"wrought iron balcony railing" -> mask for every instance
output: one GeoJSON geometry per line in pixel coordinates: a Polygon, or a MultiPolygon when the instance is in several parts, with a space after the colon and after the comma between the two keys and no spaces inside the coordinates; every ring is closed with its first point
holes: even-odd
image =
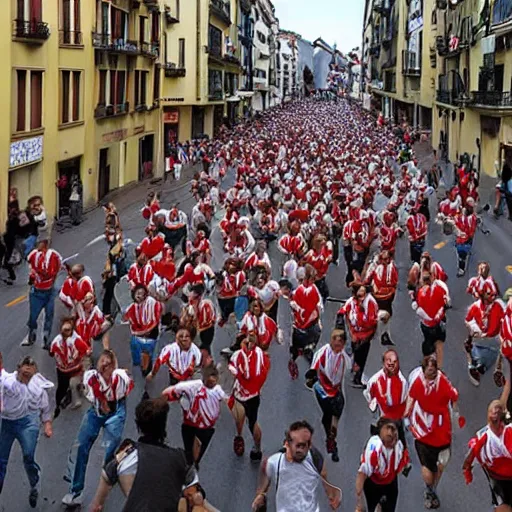
{"type": "Polygon", "coordinates": [[[83,41],[82,32],[78,31],[60,30],[59,33],[59,45],[67,45],[72,46],[76,45],[78,46],[83,45],[83,41]]]}
{"type": "Polygon", "coordinates": [[[17,38],[43,43],[50,35],[50,31],[48,23],[34,20],[29,21],[16,19],[14,23],[13,35],[17,38]]]}
{"type": "Polygon", "coordinates": [[[113,39],[110,34],[94,32],[92,34],[92,39],[93,47],[99,50],[115,53],[133,55],[138,55],[140,51],[137,41],[131,40],[126,40],[121,38],[113,39]]]}
{"type": "Polygon", "coordinates": [[[421,76],[421,63],[418,53],[407,50],[402,50],[402,73],[407,76],[421,76]]]}
{"type": "Polygon", "coordinates": [[[159,44],[158,42],[154,42],[148,43],[144,42],[140,44],[141,53],[146,56],[152,59],[155,59],[159,57],[160,49],[159,44]]]}
{"type": "Polygon", "coordinates": [[[500,109],[501,108],[512,108],[512,92],[490,91],[473,91],[471,94],[471,104],[477,106],[481,106],[500,109]]]}
{"type": "Polygon", "coordinates": [[[113,105],[99,105],[95,108],[94,113],[94,117],[97,119],[108,117],[127,114],[129,110],[129,102],[113,105]]]}
{"type": "Polygon", "coordinates": [[[165,71],[165,77],[173,78],[184,77],[186,76],[186,68],[182,67],[178,67],[175,63],[170,62],[166,62],[168,63],[160,64],[159,67],[165,71]]]}
{"type": "Polygon", "coordinates": [[[215,15],[229,25],[231,24],[231,6],[229,1],[221,0],[210,0],[210,12],[215,15]]]}

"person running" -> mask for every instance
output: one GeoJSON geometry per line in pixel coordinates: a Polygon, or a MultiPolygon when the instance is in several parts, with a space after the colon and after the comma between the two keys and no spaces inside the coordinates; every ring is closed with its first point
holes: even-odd
{"type": "Polygon", "coordinates": [[[344,316],[350,334],[354,360],[352,369],[354,373],[351,385],[352,387],[365,389],[366,385],[363,381],[363,375],[370,349],[371,342],[376,332],[378,319],[378,304],[366,287],[359,283],[352,285],[352,297],[342,306],[338,312],[338,316],[344,316]]]}
{"type": "Polygon", "coordinates": [[[261,465],[260,480],[252,507],[253,512],[266,509],[267,501],[267,496],[272,484],[275,486],[276,512],[319,512],[318,487],[322,483],[332,510],[336,510],[341,502],[341,491],[329,484],[327,480],[327,469],[322,454],[314,446],[312,442],[314,428],[305,420],[292,423],[285,434],[284,449],[264,460],[261,465]]]}
{"type": "Polygon", "coordinates": [[[85,268],[83,264],[74,264],[69,270],[68,275],[63,284],[59,293],[59,298],[68,309],[69,315],[79,314],[82,302],[87,294],[91,293],[95,295],[94,283],[90,277],[85,275],[85,268]]]}
{"type": "Polygon", "coordinates": [[[151,371],[155,355],[157,341],[159,334],[159,326],[163,310],[162,303],[149,296],[148,291],[145,285],[139,284],[133,288],[132,293],[133,303],[128,307],[122,318],[130,324],[131,336],[130,346],[133,366],[140,366],[144,378],[151,371]]]}
{"type": "Polygon", "coordinates": [[[18,364],[16,372],[8,373],[3,366],[3,358],[0,352],[0,387],[2,391],[2,401],[0,411],[0,493],[2,492],[6,475],[8,462],[12,446],[15,440],[19,442],[22,451],[24,467],[30,484],[29,503],[32,508],[36,508],[40,490],[41,467],[35,462],[35,457],[41,424],[45,435],[48,439],[53,435],[51,406],[47,391],[55,386],[39,373],[36,362],[29,356],[23,357],[18,364]]]}
{"type": "Polygon", "coordinates": [[[304,279],[300,285],[291,293],[290,304],[293,316],[292,341],[290,348],[290,359],[288,365],[288,369],[291,377],[294,381],[298,376],[299,371],[296,361],[299,356],[303,355],[310,365],[313,358],[313,354],[321,335],[320,315],[322,310],[322,301],[321,296],[315,284],[316,278],[316,270],[310,265],[306,265],[304,279]]]}
{"type": "Polygon", "coordinates": [[[161,351],[156,361],[152,370],[145,379],[150,383],[158,372],[162,365],[168,366],[169,370],[169,381],[171,386],[192,379],[194,375],[198,370],[202,361],[202,355],[200,350],[192,341],[192,336],[189,330],[185,328],[179,328],[176,334],[176,341],[165,346],[161,351]]]}
{"type": "Polygon", "coordinates": [[[225,263],[222,271],[217,274],[217,296],[221,317],[218,322],[218,327],[223,327],[235,311],[235,302],[237,297],[239,297],[242,290],[246,283],[246,276],[243,270],[243,260],[236,258],[229,257],[225,263]]]}
{"type": "Polygon", "coordinates": [[[424,338],[422,345],[423,356],[428,356],[435,353],[439,367],[443,366],[444,344],[446,337],[446,310],[450,305],[450,298],[447,286],[441,280],[433,280],[431,272],[423,271],[421,277],[420,286],[416,293],[410,292],[413,299],[412,308],[416,313],[420,319],[420,325],[424,338]]]}
{"type": "Polygon", "coordinates": [[[62,498],[62,503],[67,506],[78,506],[83,502],[86,472],[91,449],[103,427],[103,443],[105,447],[104,461],[107,463],[112,460],[121,441],[126,418],[126,399],[133,388],[133,382],[126,370],[117,368],[117,361],[114,353],[110,350],[104,350],[100,356],[95,369],[89,370],[85,373],[83,381],[85,388],[85,395],[91,406],[85,414],[76,439],[71,448],[68,460],[67,472],[65,479],[69,484],[69,492],[62,498]]]}
{"type": "Polygon", "coordinates": [[[54,413],[54,420],[60,415],[61,408],[67,408],[67,403],[71,402],[71,408],[76,409],[82,405],[77,395],[77,387],[81,382],[84,370],[83,366],[85,357],[91,350],[90,346],[79,336],[75,330],[75,324],[72,318],[66,318],[61,321],[60,333],[51,343],[49,351],[49,355],[55,359],[57,376],[56,405],[54,413]],[[64,400],[66,396],[70,400],[64,400]]]}
{"type": "Polygon", "coordinates": [[[415,448],[422,467],[422,475],[426,488],[424,494],[424,502],[425,508],[436,509],[440,507],[440,501],[436,491],[443,473],[450,459],[452,438],[451,409],[455,411],[461,429],[465,424],[465,418],[459,415],[458,408],[459,393],[442,371],[439,370],[438,362],[434,356],[425,356],[421,366],[412,371],[409,377],[409,396],[405,415],[411,420],[409,429],[415,439],[415,448]]]}
{"type": "Polygon", "coordinates": [[[218,383],[219,373],[215,367],[205,367],[202,372],[202,379],[184,381],[165,389],[162,393],[170,402],[179,400],[183,413],[183,422],[181,428],[182,437],[188,462],[195,465],[196,469],[199,469],[199,464],[207,449],[215,432],[215,425],[220,415],[220,405],[222,401],[228,402],[229,397],[218,383]]]}
{"type": "Polygon", "coordinates": [[[310,370],[306,374],[306,386],[314,391],[319,405],[322,411],[322,422],[326,435],[326,450],[334,462],[339,462],[339,457],[337,441],[338,426],[345,404],[345,400],[343,386],[346,370],[350,363],[350,359],[345,350],[346,336],[344,331],[336,329],[331,332],[330,343],[322,347],[315,352],[310,370]]]}
{"type": "Polygon", "coordinates": [[[148,288],[154,277],[154,271],[153,267],[150,263],[148,257],[145,252],[140,252],[137,256],[136,261],[130,267],[128,271],[127,278],[130,289],[134,290],[136,286],[142,285],[148,288]]]}
{"type": "Polygon", "coordinates": [[[169,510],[177,510],[183,493],[196,487],[199,482],[195,468],[187,462],[184,450],[170,447],[165,443],[169,405],[164,398],[140,401],[135,410],[135,422],[138,430],[141,435],[137,442],[127,439],[122,442],[114,458],[104,466],[90,512],[102,512],[109,494],[117,482],[127,499],[122,512],[149,510],[156,512],[163,512],[169,510]]]}
{"type": "MultiPolygon", "coordinates": [[[[468,356],[468,370],[470,381],[474,386],[479,386],[481,377],[496,364],[496,370],[501,373],[501,362],[500,347],[496,338],[500,332],[502,322],[505,316],[505,304],[496,295],[492,285],[485,284],[478,299],[469,308],[465,318],[465,323],[469,333],[464,345],[468,356]]],[[[497,385],[503,386],[504,382],[496,381],[497,385]]]]}
{"type": "Polygon", "coordinates": [[[43,234],[38,238],[37,247],[30,252],[27,257],[30,272],[29,277],[30,290],[29,297],[29,315],[28,324],[29,332],[27,338],[22,342],[22,346],[31,346],[36,342],[37,332],[37,321],[44,308],[45,316],[43,331],[43,349],[49,350],[50,338],[53,322],[56,292],[55,287],[55,282],[62,267],[62,258],[60,254],[54,250],[49,248],[49,240],[47,235],[43,234]]]}
{"type": "Polygon", "coordinates": [[[470,255],[476,230],[478,226],[478,218],[474,212],[475,202],[473,198],[469,197],[464,208],[461,213],[457,214],[454,219],[456,236],[456,242],[455,240],[458,260],[458,267],[457,276],[460,277],[465,276],[468,257],[470,255]]]}
{"type": "Polygon", "coordinates": [[[211,348],[215,335],[216,311],[213,302],[209,299],[205,298],[205,287],[202,283],[197,285],[191,286],[188,298],[188,309],[192,311],[195,319],[201,345],[200,346],[203,359],[212,355],[211,348]]]}
{"type": "Polygon", "coordinates": [[[394,345],[389,334],[390,327],[389,325],[393,312],[392,304],[395,297],[398,284],[398,270],[388,251],[384,250],[379,253],[376,263],[372,264],[368,269],[365,276],[364,283],[372,286],[372,294],[376,301],[378,306],[378,328],[380,327],[381,334],[380,339],[383,346],[394,345]]]}
{"type": "Polygon", "coordinates": [[[324,303],[329,295],[329,290],[326,282],[326,278],[329,266],[333,259],[333,251],[332,242],[328,241],[326,237],[322,234],[318,234],[313,237],[311,244],[311,249],[306,253],[302,259],[303,264],[310,264],[316,271],[316,278],[315,285],[319,291],[324,303]]]}
{"type": "Polygon", "coordinates": [[[473,463],[476,459],[482,468],[489,482],[494,512],[512,512],[512,424],[505,424],[505,412],[503,404],[498,400],[493,400],[489,405],[487,411],[487,425],[478,431],[476,435],[469,442],[469,450],[462,467],[465,480],[468,485],[473,481],[473,463]]]}
{"type": "Polygon", "coordinates": [[[377,423],[376,432],[368,441],[361,457],[361,461],[356,480],[356,512],[361,512],[365,510],[363,503],[363,493],[366,500],[367,512],[376,512],[380,504],[380,512],[395,512],[398,500],[398,476],[409,463],[409,454],[407,449],[399,438],[397,425],[394,421],[383,416],[377,423]]]}
{"type": "Polygon", "coordinates": [[[233,390],[233,396],[234,400],[232,410],[236,425],[236,434],[233,444],[234,453],[240,457],[245,453],[245,442],[242,435],[245,419],[247,419],[249,429],[252,435],[254,443],[250,453],[250,460],[255,461],[261,460],[262,456],[261,446],[262,432],[258,420],[258,412],[260,405],[260,395],[267,378],[270,367],[270,357],[257,346],[256,336],[250,335],[241,342],[241,348],[233,354],[229,362],[228,369],[235,379],[233,390]]]}
{"type": "Polygon", "coordinates": [[[489,263],[483,261],[478,264],[477,269],[477,276],[470,278],[467,287],[466,292],[471,295],[478,300],[485,286],[487,286],[492,292],[496,296],[500,294],[498,285],[495,280],[492,276],[490,272],[490,267],[489,263]]]}
{"type": "Polygon", "coordinates": [[[427,220],[423,214],[419,212],[419,204],[414,204],[411,209],[409,216],[406,223],[410,245],[410,257],[412,262],[420,263],[421,255],[424,249],[428,228],[427,220]]]}

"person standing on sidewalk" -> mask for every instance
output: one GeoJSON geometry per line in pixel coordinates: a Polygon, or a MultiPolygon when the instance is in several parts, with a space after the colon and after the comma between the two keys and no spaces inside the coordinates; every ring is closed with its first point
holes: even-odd
{"type": "Polygon", "coordinates": [[[49,248],[49,242],[47,234],[42,234],[39,238],[37,244],[37,248],[31,251],[27,258],[30,270],[29,283],[31,286],[29,294],[29,316],[28,323],[29,333],[27,338],[22,342],[22,346],[31,346],[36,342],[37,332],[37,323],[40,313],[44,309],[45,313],[43,347],[47,351],[49,348],[51,331],[53,323],[55,300],[57,292],[54,286],[58,274],[62,267],[62,258],[60,254],[54,250],[49,248]]]}
{"type": "Polygon", "coordinates": [[[65,478],[70,484],[69,493],[64,496],[62,503],[67,506],[79,506],[83,500],[83,492],[89,455],[93,445],[103,427],[103,443],[105,447],[105,464],[113,458],[122,438],[126,417],[126,398],[133,389],[133,382],[126,370],[117,368],[117,361],[114,353],[110,350],[105,350],[100,356],[97,363],[97,369],[87,371],[84,376],[85,395],[92,405],[84,416],[75,442],[74,442],[69,455],[67,473],[65,478]]]}
{"type": "Polygon", "coordinates": [[[54,385],[39,373],[36,362],[29,356],[24,357],[17,365],[17,371],[9,374],[3,367],[3,358],[0,352],[0,386],[1,390],[0,433],[0,494],[2,491],[13,441],[18,440],[22,450],[24,466],[30,483],[29,503],[32,508],[36,507],[39,494],[40,468],[35,461],[35,456],[41,423],[43,423],[45,436],[50,438],[53,434],[52,425],[52,416],[48,392],[54,385]]]}

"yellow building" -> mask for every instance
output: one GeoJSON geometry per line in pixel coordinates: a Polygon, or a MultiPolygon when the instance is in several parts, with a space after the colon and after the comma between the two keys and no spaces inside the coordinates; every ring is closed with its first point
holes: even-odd
{"type": "MultiPolygon", "coordinates": [[[[22,208],[31,195],[42,195],[50,217],[66,214],[70,190],[58,191],[56,181],[61,177],[79,175],[83,183],[84,206],[93,205],[110,191],[131,182],[162,174],[164,167],[164,139],[162,130],[161,99],[164,87],[167,98],[185,97],[190,92],[176,76],[183,72],[170,69],[174,58],[183,69],[188,64],[188,77],[195,77],[195,21],[187,28],[180,26],[180,14],[187,20],[197,2],[182,2],[181,14],[179,0],[58,0],[54,2],[43,0],[6,0],[2,23],[4,81],[0,85],[2,112],[10,122],[4,122],[0,139],[0,159],[4,164],[0,180],[0,224],[4,225],[9,187],[17,187],[22,208]],[[170,37],[175,26],[190,38],[188,48],[170,37]]],[[[209,9],[207,0],[199,0],[196,5],[204,6],[205,15],[201,49],[206,46],[209,9]]],[[[231,23],[222,28],[226,34],[233,30],[231,23]]],[[[193,102],[200,103],[194,89],[193,102]]],[[[201,96],[201,102],[208,103],[207,96],[201,96]]],[[[222,70],[229,65],[223,62],[222,70]]]]}
{"type": "Polygon", "coordinates": [[[431,125],[435,73],[429,50],[428,42],[432,29],[432,20],[430,16],[435,0],[368,0],[365,14],[363,38],[363,53],[366,63],[366,74],[367,90],[372,93],[374,107],[382,111],[386,118],[392,118],[398,123],[405,121],[412,125],[429,130],[431,125]]]}
{"type": "MultiPolygon", "coordinates": [[[[161,100],[162,111],[163,139],[166,146],[174,139],[184,141],[204,135],[213,136],[226,118],[233,122],[239,114],[239,105],[240,99],[237,94],[240,72],[240,48],[238,42],[238,20],[242,19],[238,1],[210,0],[194,0],[186,3],[186,8],[182,6],[179,16],[179,23],[169,23],[164,32],[163,45],[165,58],[161,63],[165,77],[163,84],[161,100]]],[[[172,0],[171,11],[176,4],[179,0],[172,0]]]]}

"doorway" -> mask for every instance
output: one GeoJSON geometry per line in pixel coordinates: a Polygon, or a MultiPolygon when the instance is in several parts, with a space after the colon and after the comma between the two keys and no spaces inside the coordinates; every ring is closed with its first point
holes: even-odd
{"type": "Polygon", "coordinates": [[[99,166],[98,189],[98,200],[101,200],[109,192],[110,188],[110,166],[108,163],[108,148],[100,149],[99,156],[99,166]]]}
{"type": "Polygon", "coordinates": [[[58,218],[69,215],[71,189],[71,185],[74,177],[76,176],[80,177],[80,157],[77,158],[58,163],[58,178],[60,186],[58,188],[58,218]]]}
{"type": "Polygon", "coordinates": [[[164,145],[165,157],[169,157],[173,149],[179,140],[178,129],[180,124],[174,123],[164,123],[164,145]]]}
{"type": "Polygon", "coordinates": [[[204,107],[199,107],[193,106],[192,115],[192,138],[195,139],[202,137],[204,134],[204,127],[205,111],[204,107]]]}
{"type": "Polygon", "coordinates": [[[213,131],[215,137],[218,133],[220,129],[223,124],[224,118],[224,105],[216,105],[214,106],[213,127],[213,131]]]}
{"type": "Polygon", "coordinates": [[[153,135],[147,135],[140,138],[139,141],[139,181],[153,176],[153,159],[154,137],[153,135]]]}

